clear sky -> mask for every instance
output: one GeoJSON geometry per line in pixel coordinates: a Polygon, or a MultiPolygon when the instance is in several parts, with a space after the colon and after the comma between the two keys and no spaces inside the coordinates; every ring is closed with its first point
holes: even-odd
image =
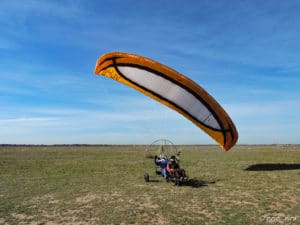
{"type": "Polygon", "coordinates": [[[95,1],[77,0],[68,1],[0,0],[0,144],[70,144],[74,143],[93,144],[147,144],[159,138],[166,138],[177,144],[210,144],[214,143],[208,136],[189,121],[174,111],[127,87],[112,80],[92,74],[98,57],[107,52],[114,51],[130,52],[148,57],[167,65],[193,79],[211,94],[225,109],[234,121],[239,132],[239,144],[247,144],[300,143],[300,1],[260,0],[213,1],[209,0],[99,0],[95,1]]]}

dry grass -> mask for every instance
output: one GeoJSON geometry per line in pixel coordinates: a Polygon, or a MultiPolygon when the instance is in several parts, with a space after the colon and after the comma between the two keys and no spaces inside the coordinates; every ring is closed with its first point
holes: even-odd
{"type": "Polygon", "coordinates": [[[154,224],[299,224],[300,157],[300,146],[238,146],[226,154],[214,146],[179,146],[182,153],[181,163],[198,185],[177,187],[162,180],[161,177],[155,176],[152,161],[144,157],[145,146],[113,146],[91,147],[71,147],[0,147],[0,224],[154,224]],[[150,173],[151,182],[145,183],[142,176],[146,172],[150,173]]]}

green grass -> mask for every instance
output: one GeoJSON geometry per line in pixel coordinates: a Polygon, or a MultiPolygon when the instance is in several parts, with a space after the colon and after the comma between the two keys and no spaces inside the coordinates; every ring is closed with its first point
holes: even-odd
{"type": "Polygon", "coordinates": [[[181,153],[181,166],[187,170],[190,177],[198,181],[203,186],[183,186],[177,187],[154,175],[154,168],[151,160],[144,157],[145,146],[105,146],[99,147],[81,146],[58,147],[0,147],[0,224],[154,224],[300,224],[300,192],[300,168],[300,146],[238,146],[225,153],[215,146],[178,146],[181,153]],[[151,182],[145,184],[143,177],[145,172],[150,173],[151,182]],[[247,170],[257,164],[259,169],[247,170]]]}

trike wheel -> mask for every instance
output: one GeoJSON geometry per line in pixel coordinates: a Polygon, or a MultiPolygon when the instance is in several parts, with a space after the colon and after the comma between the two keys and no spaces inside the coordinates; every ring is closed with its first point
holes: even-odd
{"type": "Polygon", "coordinates": [[[144,177],[145,182],[149,182],[150,178],[148,173],[146,173],[145,172],[144,177]]]}

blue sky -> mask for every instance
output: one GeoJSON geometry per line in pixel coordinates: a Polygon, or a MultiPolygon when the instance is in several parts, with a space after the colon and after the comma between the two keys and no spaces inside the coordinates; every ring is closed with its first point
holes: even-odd
{"type": "Polygon", "coordinates": [[[146,56],[169,66],[193,79],[211,94],[224,107],[235,123],[239,132],[239,144],[247,144],[300,143],[300,13],[300,1],[287,1],[271,0],[228,1],[140,0],[85,1],[76,0],[68,1],[0,0],[0,144],[69,144],[73,143],[94,144],[147,144],[159,138],[166,138],[177,144],[214,144],[212,140],[194,125],[177,113],[131,89],[110,79],[94,75],[93,71],[97,58],[106,52],[115,51],[123,51],[146,56]]]}

